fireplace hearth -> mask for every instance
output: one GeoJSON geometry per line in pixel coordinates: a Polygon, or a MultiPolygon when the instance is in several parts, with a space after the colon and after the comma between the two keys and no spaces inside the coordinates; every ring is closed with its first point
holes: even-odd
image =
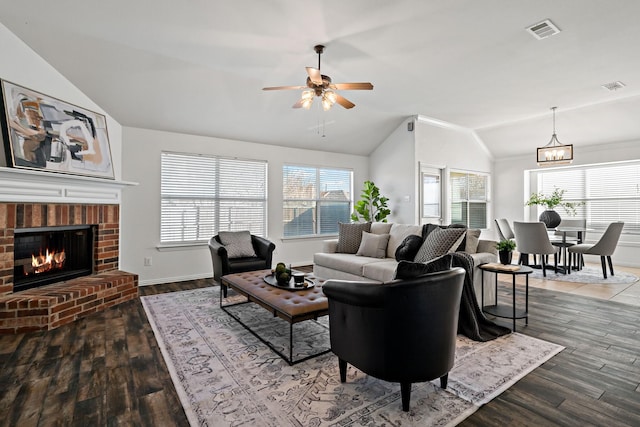
{"type": "Polygon", "coordinates": [[[30,289],[61,281],[93,274],[93,264],[94,226],[86,225],[71,226],[43,227],[16,229],[14,237],[14,292],[30,289]]]}
{"type": "Polygon", "coordinates": [[[0,201],[0,334],[14,334],[54,329],[83,317],[136,298],[138,293],[138,276],[118,269],[119,247],[119,206],[115,204],[16,203],[0,201]],[[36,282],[30,281],[35,274],[53,282],[45,285],[38,276],[36,282]],[[83,276],[72,278],[76,273],[83,276]]]}

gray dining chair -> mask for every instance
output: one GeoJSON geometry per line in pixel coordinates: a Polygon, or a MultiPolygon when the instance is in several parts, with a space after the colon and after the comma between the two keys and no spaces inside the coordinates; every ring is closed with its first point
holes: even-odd
{"type": "Polygon", "coordinates": [[[515,235],[507,219],[503,218],[493,220],[496,224],[498,233],[501,240],[507,240],[514,239],[515,235]]]}
{"type": "MultiPolygon", "coordinates": [[[[552,244],[561,248],[567,248],[576,244],[584,243],[586,232],[569,231],[565,232],[556,230],[554,233],[553,238],[550,239],[552,244]],[[563,235],[565,235],[564,240],[564,244],[563,241],[563,235]]],[[[568,227],[575,227],[585,229],[586,227],[586,218],[563,218],[557,228],[568,227]]],[[[581,254],[573,253],[575,254],[568,254],[572,256],[569,262],[569,266],[576,266],[576,269],[580,270],[584,265],[584,259],[581,254]]]]}
{"type": "Polygon", "coordinates": [[[607,273],[606,264],[608,263],[611,276],[614,276],[614,272],[611,258],[617,246],[622,230],[624,226],[624,222],[614,222],[609,224],[609,225],[599,240],[594,244],[583,243],[574,245],[568,248],[569,254],[592,255],[599,255],[601,259],[601,264],[604,278],[607,279],[607,273]]]}
{"type": "Polygon", "coordinates": [[[558,268],[558,254],[559,248],[551,244],[547,231],[546,225],[541,222],[520,222],[514,221],[514,231],[517,248],[521,254],[532,255],[540,255],[540,264],[544,277],[546,277],[546,264],[548,255],[554,255],[554,270],[557,274],[558,268]]]}

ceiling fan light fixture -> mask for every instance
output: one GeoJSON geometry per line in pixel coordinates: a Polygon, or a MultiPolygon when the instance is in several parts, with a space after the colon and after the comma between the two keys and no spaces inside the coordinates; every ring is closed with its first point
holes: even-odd
{"type": "Polygon", "coordinates": [[[328,111],[333,105],[336,101],[337,97],[336,93],[331,90],[327,90],[323,92],[322,97],[322,104],[324,111],[328,111]]]}
{"type": "Polygon", "coordinates": [[[305,90],[302,92],[300,104],[302,108],[309,110],[313,102],[313,99],[315,94],[313,90],[305,90]]]}
{"type": "Polygon", "coordinates": [[[553,133],[549,142],[544,146],[537,149],[537,164],[541,166],[560,165],[573,163],[573,145],[571,144],[566,145],[561,143],[560,142],[557,137],[555,127],[555,111],[558,107],[552,107],[551,109],[553,113],[553,133]]]}

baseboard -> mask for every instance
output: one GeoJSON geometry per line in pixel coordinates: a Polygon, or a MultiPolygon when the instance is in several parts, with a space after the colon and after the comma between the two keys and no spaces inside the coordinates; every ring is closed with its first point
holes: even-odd
{"type": "Polygon", "coordinates": [[[176,276],[177,277],[162,278],[146,280],[140,280],[138,286],[142,286],[162,284],[175,282],[179,282],[192,280],[205,279],[212,279],[212,276],[207,274],[197,274],[199,275],[176,276]]]}

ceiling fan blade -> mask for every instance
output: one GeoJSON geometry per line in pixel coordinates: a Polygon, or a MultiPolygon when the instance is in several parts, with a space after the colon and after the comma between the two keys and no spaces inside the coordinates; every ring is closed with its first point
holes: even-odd
{"type": "Polygon", "coordinates": [[[355,104],[338,94],[336,94],[336,102],[346,109],[354,108],[355,104]]]}
{"type": "Polygon", "coordinates": [[[339,83],[331,84],[330,86],[335,89],[338,90],[371,90],[373,89],[373,85],[371,83],[367,82],[360,82],[358,83],[339,83]]]}
{"type": "Polygon", "coordinates": [[[303,105],[302,104],[303,100],[301,99],[297,101],[292,107],[293,108],[302,108],[303,105]]]}
{"type": "Polygon", "coordinates": [[[312,82],[317,85],[322,85],[323,83],[322,77],[319,69],[318,69],[311,67],[306,67],[306,70],[308,74],[311,81],[312,82]]]}
{"type": "Polygon", "coordinates": [[[261,90],[269,91],[267,90],[287,90],[304,89],[308,87],[304,86],[278,86],[276,87],[265,87],[261,90]]]}

